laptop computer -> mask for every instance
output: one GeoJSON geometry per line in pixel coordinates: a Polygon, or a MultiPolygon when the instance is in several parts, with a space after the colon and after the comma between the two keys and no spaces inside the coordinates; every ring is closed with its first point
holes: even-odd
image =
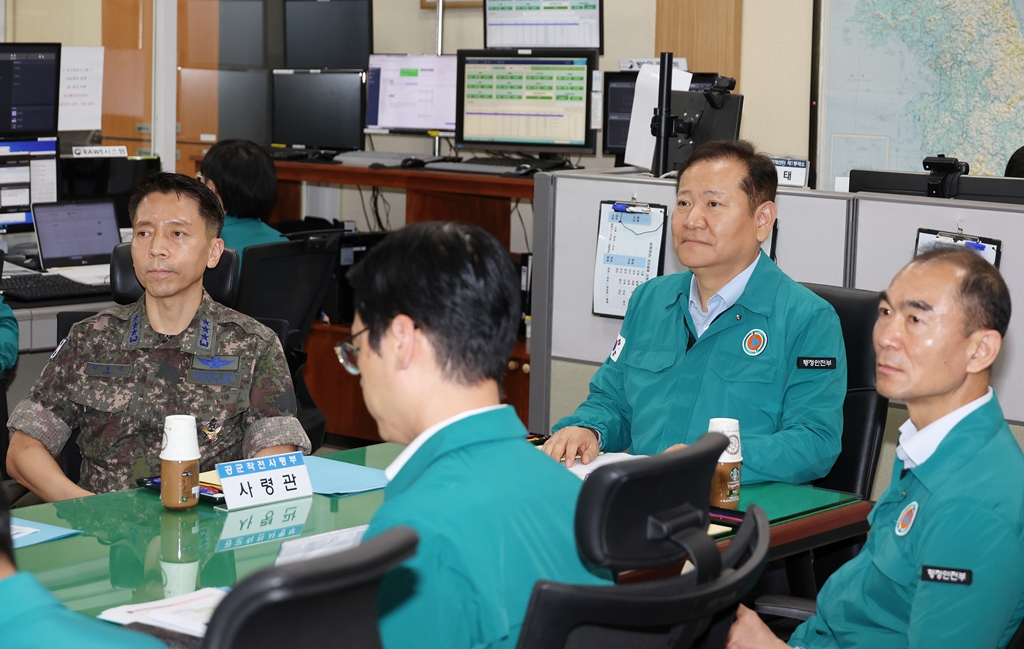
{"type": "Polygon", "coordinates": [[[58,274],[80,283],[96,285],[109,283],[111,254],[113,249],[120,241],[114,202],[110,200],[82,200],[32,204],[32,209],[41,270],[58,274]]]}

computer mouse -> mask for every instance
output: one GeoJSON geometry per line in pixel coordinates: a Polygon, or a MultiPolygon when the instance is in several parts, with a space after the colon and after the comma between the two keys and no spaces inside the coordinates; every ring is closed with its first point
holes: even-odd
{"type": "Polygon", "coordinates": [[[536,173],[538,169],[527,163],[523,163],[516,167],[513,174],[520,176],[530,176],[536,173]]]}
{"type": "Polygon", "coordinates": [[[406,168],[416,168],[423,167],[427,164],[424,160],[416,157],[406,157],[401,162],[401,167],[406,168]]]}

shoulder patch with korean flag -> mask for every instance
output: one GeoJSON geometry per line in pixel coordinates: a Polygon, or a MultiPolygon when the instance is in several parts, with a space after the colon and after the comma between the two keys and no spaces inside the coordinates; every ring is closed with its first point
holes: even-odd
{"type": "Polygon", "coordinates": [[[617,362],[618,358],[621,353],[624,346],[626,342],[625,338],[620,335],[617,335],[616,340],[610,353],[610,357],[613,362],[617,362]]]}

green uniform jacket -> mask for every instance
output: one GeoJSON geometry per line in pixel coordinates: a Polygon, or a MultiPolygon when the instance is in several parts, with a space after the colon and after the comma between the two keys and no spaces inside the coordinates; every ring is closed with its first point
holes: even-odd
{"type": "Polygon", "coordinates": [[[13,368],[17,360],[19,349],[19,325],[11,307],[0,297],[0,372],[13,368]]]}
{"type": "Polygon", "coordinates": [[[239,256],[239,272],[242,267],[244,249],[251,246],[287,241],[286,237],[270,226],[255,218],[243,218],[229,215],[225,216],[224,225],[222,229],[221,236],[225,243],[225,247],[235,249],[239,256]]]}
{"type": "Polygon", "coordinates": [[[806,648],[869,647],[873,649],[951,647],[1005,647],[1024,616],[1024,455],[1010,432],[995,395],[989,402],[970,414],[952,429],[929,459],[900,478],[904,463],[895,459],[892,482],[870,513],[871,532],[863,551],[829,578],[818,597],[816,614],[796,630],[789,644],[806,648]]]}
{"type": "Polygon", "coordinates": [[[166,649],[166,645],[152,637],[117,627],[68,610],[56,599],[29,573],[18,573],[0,581],[0,643],[4,649],[51,649],[65,647],[79,649],[166,649]]]}
{"type": "Polygon", "coordinates": [[[510,406],[460,419],[431,437],[409,460],[385,490],[385,502],[376,513],[365,536],[369,538],[397,525],[411,526],[420,536],[416,555],[385,576],[379,598],[380,627],[386,649],[421,647],[453,648],[515,647],[534,584],[539,579],[581,584],[609,584],[590,571],[577,553],[574,531],[575,508],[582,481],[524,440],[527,432],[510,406]]]}
{"type": "Polygon", "coordinates": [[[740,420],[744,482],[779,481],[800,484],[826,475],[840,453],[847,369],[844,342],[838,316],[828,303],[788,277],[763,253],[741,297],[698,338],[688,308],[692,271],[655,278],[639,286],[631,298],[615,350],[594,375],[587,400],[572,415],[559,420],[553,431],[572,425],[600,430],[603,450],[649,455],[659,453],[676,443],[692,443],[706,432],[710,418],[725,417],[740,420]]]}

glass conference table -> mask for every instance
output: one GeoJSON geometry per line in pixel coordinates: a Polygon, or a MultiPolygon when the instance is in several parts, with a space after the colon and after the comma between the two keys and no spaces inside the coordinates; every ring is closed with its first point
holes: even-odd
{"type": "MultiPolygon", "coordinates": [[[[15,554],[19,569],[32,573],[69,608],[93,616],[111,607],[157,600],[194,588],[230,586],[257,570],[273,565],[283,541],[368,523],[383,500],[383,490],[345,496],[306,498],[226,513],[204,503],[185,513],[163,509],[157,491],[136,489],[57,503],[22,508],[12,511],[17,518],[81,530],[82,534],[18,549],[15,554]],[[162,574],[185,575],[174,584],[164,585],[162,574]]],[[[869,504],[849,494],[782,484],[744,485],[740,509],[755,501],[765,509],[772,523],[773,559],[865,532],[869,504]]],[[[325,455],[326,458],[383,469],[403,450],[401,445],[387,443],[325,455]]]]}

